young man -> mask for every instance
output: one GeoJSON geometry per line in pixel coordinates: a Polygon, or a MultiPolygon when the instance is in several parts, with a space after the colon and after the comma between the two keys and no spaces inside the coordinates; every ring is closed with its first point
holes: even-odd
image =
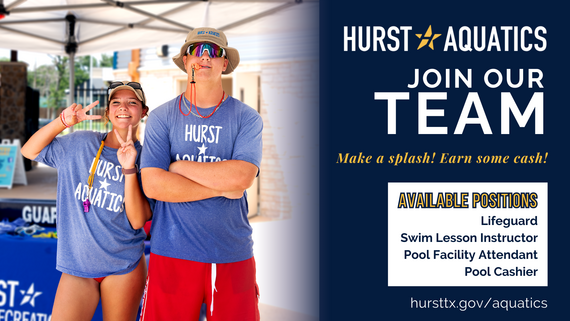
{"type": "Polygon", "coordinates": [[[185,93],[162,105],[152,112],[147,123],[141,165],[143,188],[148,197],[157,200],[151,228],[151,254],[141,320],[198,320],[202,303],[207,303],[207,320],[259,320],[258,301],[259,292],[256,281],[255,261],[253,255],[252,229],[247,220],[248,209],[245,190],[250,187],[259,171],[262,149],[262,119],[255,110],[226,94],[223,89],[221,76],[232,72],[240,62],[238,50],[227,46],[226,34],[213,28],[197,28],[189,33],[178,55],[172,58],[176,65],[188,74],[188,85],[185,93]]]}

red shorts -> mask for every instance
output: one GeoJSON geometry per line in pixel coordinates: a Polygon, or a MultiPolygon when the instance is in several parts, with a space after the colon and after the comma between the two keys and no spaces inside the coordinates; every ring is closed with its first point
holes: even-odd
{"type": "Polygon", "coordinates": [[[202,303],[207,303],[207,320],[212,321],[249,321],[260,320],[258,305],[259,290],[256,281],[256,271],[254,258],[238,262],[217,264],[204,263],[167,257],[151,253],[149,261],[148,275],[145,289],[140,321],[183,320],[198,320],[202,303]]]}

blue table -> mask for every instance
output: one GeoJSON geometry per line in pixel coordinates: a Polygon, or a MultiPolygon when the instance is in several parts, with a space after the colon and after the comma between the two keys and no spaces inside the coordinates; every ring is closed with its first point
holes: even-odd
{"type": "MultiPolygon", "coordinates": [[[[16,236],[0,234],[0,320],[27,320],[46,321],[50,319],[54,300],[61,273],[55,269],[56,263],[56,251],[57,239],[50,239],[34,238],[30,236],[16,236]]],[[[102,320],[101,304],[99,304],[93,320],[102,320]]],[[[46,231],[55,231],[55,229],[46,229],[46,231]]]]}

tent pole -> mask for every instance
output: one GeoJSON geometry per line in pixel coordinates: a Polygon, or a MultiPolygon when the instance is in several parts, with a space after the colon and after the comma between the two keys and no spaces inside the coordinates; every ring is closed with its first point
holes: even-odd
{"type": "MultiPolygon", "coordinates": [[[[74,65],[75,55],[75,51],[71,51],[69,54],[69,89],[70,105],[74,103],[75,101],[75,91],[74,93],[75,85],[74,87],[75,79],[75,70],[74,65]]],[[[69,128],[70,132],[73,132],[73,126],[69,128]]]]}
{"type": "MultiPolygon", "coordinates": [[[[16,7],[24,2],[28,1],[26,0],[18,0],[13,2],[5,8],[7,9],[5,10],[10,11],[16,7]]],[[[0,1],[0,2],[4,2],[2,1],[0,1]]]]}
{"type": "Polygon", "coordinates": [[[73,104],[75,101],[74,85],[75,79],[75,71],[74,64],[75,52],[71,52],[69,55],[69,84],[70,100],[70,104],[73,104]]]}
{"type": "MultiPolygon", "coordinates": [[[[65,46],[65,50],[69,57],[69,105],[73,104],[75,101],[74,82],[75,84],[75,55],[78,46],[76,41],[75,32],[75,27],[76,17],[70,13],[65,18],[67,22],[67,41],[65,46]]],[[[71,127],[69,132],[73,132],[73,127],[71,127]]]]}

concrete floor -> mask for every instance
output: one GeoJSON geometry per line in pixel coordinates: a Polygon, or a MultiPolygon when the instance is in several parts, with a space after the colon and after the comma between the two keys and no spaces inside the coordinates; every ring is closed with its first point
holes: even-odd
{"type": "Polygon", "coordinates": [[[11,189],[5,188],[0,188],[0,198],[13,199],[56,199],[57,177],[57,172],[55,169],[42,164],[37,165],[39,166],[34,166],[32,170],[26,172],[28,186],[19,184],[13,185],[11,189]]]}
{"type": "Polygon", "coordinates": [[[260,319],[264,321],[318,321],[318,317],[311,316],[293,311],[288,310],[260,303],[259,306],[260,315],[260,319]]]}

